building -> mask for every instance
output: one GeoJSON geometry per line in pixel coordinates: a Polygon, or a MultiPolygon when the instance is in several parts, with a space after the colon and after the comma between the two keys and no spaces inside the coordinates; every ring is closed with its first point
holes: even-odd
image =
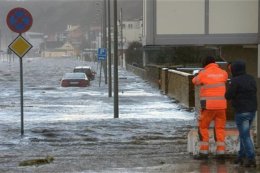
{"type": "Polygon", "coordinates": [[[101,35],[102,37],[101,32],[101,27],[99,26],[91,26],[89,30],[88,36],[88,40],[90,44],[88,45],[90,45],[90,49],[94,49],[98,50],[96,49],[101,48],[101,42],[102,44],[101,35]]]}
{"type": "Polygon", "coordinates": [[[44,44],[44,35],[43,33],[31,32],[25,32],[24,36],[27,41],[33,46],[31,50],[28,53],[31,55],[35,56],[40,55],[40,46],[43,42],[44,44]]]}
{"type": "Polygon", "coordinates": [[[143,23],[142,19],[138,19],[128,20],[124,19],[126,20],[122,20],[122,22],[119,21],[118,26],[118,44],[120,52],[119,53],[120,58],[119,59],[119,64],[124,67],[126,66],[125,52],[128,48],[131,43],[137,41],[135,42],[140,42],[142,41],[143,23]]]}
{"type": "MultiPolygon", "coordinates": [[[[260,18],[260,0],[194,0],[143,0],[143,7],[144,32],[143,43],[144,50],[143,55],[143,61],[144,67],[149,61],[149,51],[162,47],[169,46],[194,46],[213,47],[218,50],[221,58],[226,61],[232,61],[238,59],[243,59],[247,65],[247,72],[253,75],[257,79],[258,87],[258,91],[260,91],[260,18]]],[[[258,124],[257,129],[258,133],[257,138],[257,143],[260,147],[260,118],[258,118],[257,123],[258,124]]],[[[258,113],[260,109],[260,104],[258,104],[258,113]]],[[[258,93],[258,100],[260,100],[260,96],[258,93]]]]}
{"type": "MultiPolygon", "coordinates": [[[[153,48],[163,46],[168,46],[189,45],[196,46],[213,45],[222,49],[222,54],[225,50],[224,45],[253,45],[257,46],[259,42],[259,0],[228,0],[224,1],[214,0],[195,0],[191,1],[185,0],[182,1],[178,0],[143,0],[144,29],[143,46],[146,48],[153,48]]],[[[144,57],[147,57],[147,50],[144,54],[144,57]]],[[[147,58],[143,60],[146,62],[147,58]]]]}
{"type": "Polygon", "coordinates": [[[71,43],[76,50],[76,51],[79,55],[80,52],[80,50],[81,44],[82,44],[85,37],[85,35],[82,30],[80,26],[78,25],[68,25],[66,30],[65,33],[67,33],[67,41],[71,43]]]}
{"type": "MultiPolygon", "coordinates": [[[[143,27],[142,29],[143,24],[143,20],[141,19],[136,19],[132,20],[125,20],[122,22],[122,26],[119,23],[119,31],[120,32],[121,27],[122,27],[123,33],[123,39],[124,41],[129,43],[135,41],[142,41],[142,35],[143,27]]],[[[121,38],[121,34],[119,33],[119,38],[120,36],[121,38]]]]}
{"type": "Polygon", "coordinates": [[[46,42],[44,46],[45,46],[45,48],[42,52],[42,57],[74,57],[77,55],[76,50],[71,43],[67,42],[63,43],[64,42],[54,41],[48,41],[50,42],[46,42]]]}

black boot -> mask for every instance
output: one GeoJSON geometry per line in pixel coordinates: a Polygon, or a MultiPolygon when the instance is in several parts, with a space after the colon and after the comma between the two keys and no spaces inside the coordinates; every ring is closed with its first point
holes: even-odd
{"type": "Polygon", "coordinates": [[[244,166],[247,167],[256,167],[256,160],[254,159],[246,159],[244,166]]]}
{"type": "Polygon", "coordinates": [[[244,161],[244,159],[239,157],[237,158],[232,162],[235,164],[243,165],[244,161]]]}

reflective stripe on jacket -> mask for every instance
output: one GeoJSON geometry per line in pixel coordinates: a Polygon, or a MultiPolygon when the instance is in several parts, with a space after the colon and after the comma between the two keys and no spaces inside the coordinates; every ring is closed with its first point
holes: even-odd
{"type": "Polygon", "coordinates": [[[196,85],[200,86],[200,94],[201,108],[208,109],[225,109],[227,108],[227,104],[224,94],[225,96],[226,88],[226,82],[228,78],[228,76],[227,72],[221,69],[218,65],[214,63],[209,63],[204,69],[200,71],[198,75],[194,77],[192,81],[194,85],[196,85]]]}

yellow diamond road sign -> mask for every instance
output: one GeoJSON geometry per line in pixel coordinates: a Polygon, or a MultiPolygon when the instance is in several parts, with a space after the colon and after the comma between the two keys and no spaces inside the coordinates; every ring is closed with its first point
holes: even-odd
{"type": "Polygon", "coordinates": [[[32,45],[26,40],[25,39],[25,38],[20,35],[9,45],[9,47],[18,57],[22,58],[32,47],[32,45]]]}

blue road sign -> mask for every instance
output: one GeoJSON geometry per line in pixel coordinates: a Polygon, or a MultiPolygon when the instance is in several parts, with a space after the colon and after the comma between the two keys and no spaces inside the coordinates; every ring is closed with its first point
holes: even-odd
{"type": "Polygon", "coordinates": [[[98,60],[106,60],[107,55],[107,51],[106,48],[98,48],[98,60]]]}
{"type": "Polygon", "coordinates": [[[31,16],[30,12],[23,8],[17,7],[19,8],[15,8],[10,11],[9,12],[7,16],[6,21],[8,26],[12,31],[20,34],[25,32],[29,30],[32,25],[33,21],[32,14],[31,16]]]}

